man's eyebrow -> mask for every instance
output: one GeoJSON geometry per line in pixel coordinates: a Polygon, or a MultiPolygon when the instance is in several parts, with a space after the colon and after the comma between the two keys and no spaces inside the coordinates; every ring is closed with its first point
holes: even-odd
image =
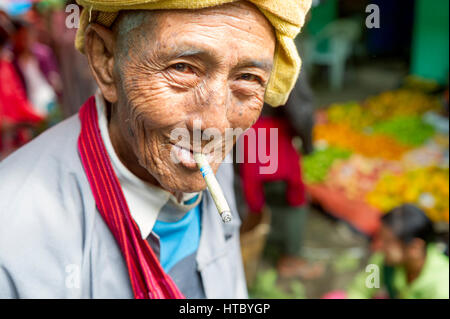
{"type": "Polygon", "coordinates": [[[208,51],[200,49],[194,48],[189,48],[185,49],[181,49],[174,53],[173,57],[176,58],[180,58],[198,56],[203,56],[208,55],[208,51]]]}
{"type": "Polygon", "coordinates": [[[190,45],[180,45],[180,46],[164,49],[160,52],[161,56],[165,58],[166,59],[174,59],[192,57],[207,57],[212,58],[212,54],[209,50],[190,45]]]}
{"type": "Polygon", "coordinates": [[[200,58],[209,64],[213,65],[218,62],[214,56],[209,50],[188,45],[183,45],[176,48],[171,48],[167,50],[162,50],[162,52],[159,52],[159,56],[166,61],[170,61],[175,59],[184,58],[200,58]]]}
{"type": "MultiPolygon", "coordinates": [[[[211,63],[218,63],[214,55],[210,50],[191,46],[187,45],[188,46],[182,46],[164,53],[164,56],[169,59],[173,59],[193,57],[203,57],[211,63]]],[[[271,60],[246,59],[240,62],[232,69],[254,68],[258,68],[268,72],[270,72],[273,66],[273,61],[271,60]]]]}
{"type": "Polygon", "coordinates": [[[268,60],[259,60],[249,59],[239,62],[234,68],[234,69],[251,68],[258,68],[268,72],[270,72],[273,66],[273,62],[268,60]]]}

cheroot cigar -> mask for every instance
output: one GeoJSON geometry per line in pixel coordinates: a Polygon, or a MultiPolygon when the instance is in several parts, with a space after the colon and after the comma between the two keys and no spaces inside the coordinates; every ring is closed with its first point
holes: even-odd
{"type": "Polygon", "coordinates": [[[225,198],[222,190],[216,178],[208,161],[204,155],[200,153],[194,153],[194,158],[206,182],[209,191],[215,203],[219,213],[221,216],[224,223],[229,223],[232,219],[231,211],[227,202],[225,198]]]}

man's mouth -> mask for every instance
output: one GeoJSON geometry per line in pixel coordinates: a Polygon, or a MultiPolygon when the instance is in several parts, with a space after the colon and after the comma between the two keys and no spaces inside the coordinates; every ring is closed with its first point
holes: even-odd
{"type": "MultiPolygon", "coordinates": [[[[194,152],[192,148],[190,147],[185,147],[178,145],[172,144],[172,153],[175,157],[176,163],[179,163],[185,167],[191,170],[195,170],[198,169],[197,164],[194,158],[194,152]]],[[[212,153],[208,153],[210,154],[205,154],[206,157],[210,163],[213,161],[214,157],[212,153]]]]}
{"type": "Polygon", "coordinates": [[[184,148],[181,147],[177,145],[173,145],[172,148],[172,154],[176,157],[172,159],[174,160],[174,161],[181,164],[187,168],[192,169],[196,169],[197,165],[194,159],[193,152],[188,149],[184,148]]]}

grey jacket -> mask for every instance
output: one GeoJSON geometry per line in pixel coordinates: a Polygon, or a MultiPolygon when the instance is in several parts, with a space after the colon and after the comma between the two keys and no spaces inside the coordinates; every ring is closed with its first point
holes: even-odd
{"type": "MultiPolygon", "coordinates": [[[[98,212],[77,151],[77,143],[80,127],[78,116],[74,116],[47,131],[0,163],[0,298],[134,298],[126,266],[116,241],[98,212]]],[[[226,225],[222,223],[210,194],[206,191],[202,204],[202,232],[196,260],[206,298],[248,298],[240,249],[239,230],[240,222],[235,205],[232,164],[224,164],[220,167],[217,177],[233,212],[234,221],[226,225]]]]}

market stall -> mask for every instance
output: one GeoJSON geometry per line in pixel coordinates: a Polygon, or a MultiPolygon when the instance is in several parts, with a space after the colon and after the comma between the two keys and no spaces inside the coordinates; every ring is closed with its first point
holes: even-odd
{"type": "Polygon", "coordinates": [[[398,90],[385,92],[359,103],[355,102],[333,105],[317,114],[317,124],[315,128],[315,138],[316,151],[311,155],[305,157],[303,162],[308,189],[313,201],[319,203],[328,212],[339,218],[344,219],[361,232],[371,235],[376,231],[379,225],[380,214],[406,202],[415,204],[424,209],[430,218],[439,226],[448,227],[449,214],[449,137],[448,118],[442,115],[443,105],[442,95],[428,93],[435,89],[431,83],[423,83],[415,79],[408,79],[406,86],[398,90]]]}

